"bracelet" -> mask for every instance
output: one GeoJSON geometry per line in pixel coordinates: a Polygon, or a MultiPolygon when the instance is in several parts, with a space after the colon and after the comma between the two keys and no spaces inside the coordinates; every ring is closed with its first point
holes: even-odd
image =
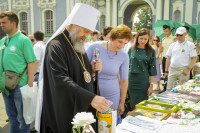
{"type": "Polygon", "coordinates": [[[169,71],[165,71],[165,73],[169,73],[169,71]]]}

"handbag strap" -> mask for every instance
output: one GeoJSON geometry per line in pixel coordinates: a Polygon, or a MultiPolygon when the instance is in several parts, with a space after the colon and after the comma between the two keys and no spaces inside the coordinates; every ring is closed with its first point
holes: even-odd
{"type": "Polygon", "coordinates": [[[27,68],[27,65],[26,67],[20,76],[20,79],[22,77],[27,68]]]}
{"type": "Polygon", "coordinates": [[[2,48],[2,55],[1,59],[2,69],[4,73],[3,62],[3,57],[6,44],[7,40],[7,39],[6,37],[4,44],[2,48]]]}
{"type": "MultiPolygon", "coordinates": [[[[3,62],[3,58],[4,52],[6,45],[7,39],[6,37],[4,44],[2,48],[2,55],[1,59],[2,69],[4,73],[3,62]]],[[[22,73],[20,77],[21,78],[26,70],[27,69],[27,65],[26,67],[22,73]]]]}

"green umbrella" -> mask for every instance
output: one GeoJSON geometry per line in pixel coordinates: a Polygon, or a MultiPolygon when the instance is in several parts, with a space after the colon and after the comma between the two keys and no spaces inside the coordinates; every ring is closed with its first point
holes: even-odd
{"type": "Polygon", "coordinates": [[[178,27],[182,27],[181,26],[180,22],[173,22],[175,28],[177,29],[178,27]]]}
{"type": "Polygon", "coordinates": [[[163,29],[163,25],[168,25],[172,30],[172,32],[171,30],[172,34],[175,34],[174,25],[173,26],[173,21],[169,20],[157,20],[157,22],[155,24],[153,30],[154,28],[155,34],[157,37],[158,35],[161,41],[164,36],[165,38],[165,35],[163,29]]]}
{"type": "Polygon", "coordinates": [[[200,43],[200,24],[195,24],[197,25],[191,25],[192,27],[196,29],[196,41],[200,43]]]}
{"type": "Polygon", "coordinates": [[[174,27],[176,28],[186,26],[190,27],[189,28],[189,30],[188,35],[192,37],[193,40],[196,40],[196,29],[187,23],[185,22],[174,22],[174,27]]]}

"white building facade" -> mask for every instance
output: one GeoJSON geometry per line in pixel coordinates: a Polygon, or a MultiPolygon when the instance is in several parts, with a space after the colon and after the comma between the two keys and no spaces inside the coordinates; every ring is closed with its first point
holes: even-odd
{"type": "Polygon", "coordinates": [[[153,14],[153,26],[158,19],[165,20],[171,20],[179,22],[181,21],[190,24],[200,24],[200,0],[0,0],[0,12],[8,10],[15,12],[19,17],[20,22],[19,23],[19,29],[25,31],[29,34],[31,34],[36,30],[42,30],[45,34],[46,37],[51,36],[63,22],[69,14],[75,4],[79,2],[88,4],[100,10],[102,14],[101,15],[99,22],[96,29],[101,31],[104,26],[112,26],[114,27],[120,24],[125,24],[131,28],[133,27],[134,16],[138,10],[144,7],[151,7],[153,14]]]}

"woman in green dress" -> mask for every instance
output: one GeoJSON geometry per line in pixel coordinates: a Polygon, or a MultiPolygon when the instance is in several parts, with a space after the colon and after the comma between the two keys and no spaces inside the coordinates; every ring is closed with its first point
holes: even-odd
{"type": "Polygon", "coordinates": [[[149,96],[152,94],[153,90],[153,86],[154,76],[157,75],[156,68],[156,58],[154,49],[153,49],[149,43],[150,36],[149,33],[150,32],[146,29],[144,28],[140,30],[139,31],[136,36],[136,44],[132,47],[129,50],[128,55],[129,53],[130,64],[128,88],[128,91],[131,102],[133,109],[135,108],[135,105],[144,100],[148,99],[148,95],[149,96]]]}

